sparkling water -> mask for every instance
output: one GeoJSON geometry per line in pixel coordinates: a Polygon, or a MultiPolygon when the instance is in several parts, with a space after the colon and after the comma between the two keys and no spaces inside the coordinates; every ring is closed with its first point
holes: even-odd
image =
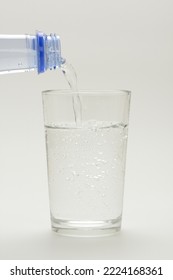
{"type": "Polygon", "coordinates": [[[80,96],[78,92],[77,81],[77,76],[74,68],[71,64],[66,61],[65,63],[61,65],[61,69],[64,75],[66,80],[70,87],[72,91],[73,97],[73,108],[76,125],[77,126],[81,126],[82,118],[82,108],[80,98],[80,96]]]}
{"type": "Polygon", "coordinates": [[[81,222],[83,227],[91,221],[99,222],[110,221],[121,218],[121,213],[123,197],[123,186],[125,163],[125,158],[127,134],[127,126],[121,123],[101,122],[93,121],[82,122],[81,128],[69,123],[61,124],[54,126],[46,126],[46,139],[47,147],[49,184],[52,221],[55,223],[81,222]]]}

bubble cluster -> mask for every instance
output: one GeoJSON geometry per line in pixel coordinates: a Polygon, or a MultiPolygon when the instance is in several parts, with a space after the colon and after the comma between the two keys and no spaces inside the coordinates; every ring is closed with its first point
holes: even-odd
{"type": "Polygon", "coordinates": [[[50,182],[50,202],[52,206],[54,216],[58,218],[63,216],[64,219],[89,220],[96,220],[103,219],[108,220],[117,216],[121,208],[119,196],[122,196],[122,189],[124,177],[124,171],[125,151],[127,135],[127,128],[121,124],[111,124],[104,122],[95,122],[91,122],[83,123],[81,128],[75,129],[73,125],[69,126],[64,124],[59,124],[56,128],[46,127],[46,135],[48,154],[48,167],[50,182]]]}

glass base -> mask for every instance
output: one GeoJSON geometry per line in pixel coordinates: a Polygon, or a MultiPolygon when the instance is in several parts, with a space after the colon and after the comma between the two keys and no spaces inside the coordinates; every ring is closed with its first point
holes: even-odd
{"type": "Polygon", "coordinates": [[[56,232],[57,234],[65,236],[82,237],[98,237],[114,235],[116,233],[120,231],[121,227],[121,216],[116,219],[114,219],[103,221],[70,221],[58,219],[52,219],[52,230],[56,232]]]}

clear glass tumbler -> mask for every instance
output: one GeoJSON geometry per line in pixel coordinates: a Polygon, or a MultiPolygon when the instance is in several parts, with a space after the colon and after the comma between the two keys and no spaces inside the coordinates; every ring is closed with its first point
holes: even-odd
{"type": "Polygon", "coordinates": [[[113,91],[107,90],[101,91],[91,90],[79,91],[80,100],[82,111],[82,119],[81,123],[77,125],[75,121],[74,104],[74,91],[72,95],[71,90],[54,90],[42,92],[46,141],[50,208],[52,229],[58,233],[63,235],[76,236],[99,236],[110,235],[120,230],[121,226],[123,202],[125,168],[130,98],[130,91],[118,90],[113,91]]]}

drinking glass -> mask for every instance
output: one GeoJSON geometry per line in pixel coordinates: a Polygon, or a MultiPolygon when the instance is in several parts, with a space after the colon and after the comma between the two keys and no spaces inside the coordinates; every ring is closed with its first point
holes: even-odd
{"type": "Polygon", "coordinates": [[[123,90],[86,90],[75,92],[68,90],[52,90],[42,92],[43,102],[44,120],[46,140],[48,179],[50,206],[51,224],[53,230],[62,235],[75,236],[99,236],[110,235],[120,230],[122,218],[126,153],[128,130],[130,99],[130,92],[123,90]],[[80,100],[80,108],[74,104],[76,99],[80,100]],[[76,113],[78,116],[78,121],[76,124],[76,113]]]}

